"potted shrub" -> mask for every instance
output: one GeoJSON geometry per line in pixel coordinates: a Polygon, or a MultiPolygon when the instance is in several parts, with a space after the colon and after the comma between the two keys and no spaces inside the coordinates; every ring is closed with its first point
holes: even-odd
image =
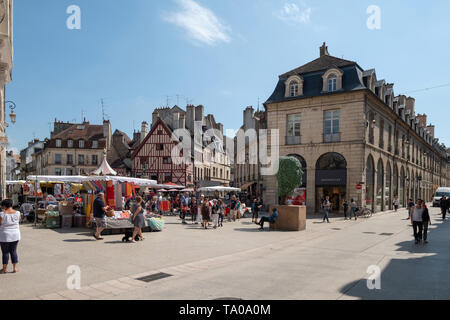
{"type": "Polygon", "coordinates": [[[279,169],[276,175],[276,177],[278,184],[278,195],[281,200],[281,205],[273,206],[270,209],[271,212],[274,207],[278,210],[279,217],[276,223],[270,226],[273,229],[283,231],[300,231],[306,229],[306,206],[299,206],[287,205],[286,199],[293,194],[295,189],[301,184],[303,173],[299,160],[294,157],[281,157],[279,160],[279,169]]]}

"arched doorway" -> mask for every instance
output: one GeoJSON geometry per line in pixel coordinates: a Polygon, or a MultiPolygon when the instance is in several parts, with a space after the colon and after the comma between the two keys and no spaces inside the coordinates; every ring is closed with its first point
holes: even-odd
{"type": "Polygon", "coordinates": [[[386,167],[386,171],[385,190],[385,198],[384,196],[385,202],[384,209],[387,210],[392,210],[393,200],[392,202],[391,183],[392,178],[391,173],[391,166],[389,162],[388,162],[386,167]]]}
{"type": "Polygon", "coordinates": [[[406,189],[406,193],[405,204],[407,204],[407,203],[411,197],[411,178],[409,169],[406,169],[406,183],[405,187],[406,189]]]}
{"type": "Polygon", "coordinates": [[[346,197],[347,173],[347,161],[340,153],[326,153],[317,160],[316,167],[316,211],[320,211],[320,206],[325,196],[330,196],[330,200],[332,203],[332,211],[340,211],[342,208],[343,202],[346,197]]]}
{"type": "Polygon", "coordinates": [[[406,181],[405,175],[405,171],[403,166],[402,165],[400,172],[400,182],[399,195],[399,199],[400,205],[404,207],[406,206],[405,197],[405,179],[406,181]]]}
{"type": "Polygon", "coordinates": [[[403,204],[400,202],[399,193],[399,182],[398,169],[396,164],[394,164],[393,175],[393,193],[394,197],[398,197],[399,203],[399,205],[403,204]]]}
{"type": "Polygon", "coordinates": [[[377,177],[376,198],[376,212],[380,212],[383,211],[384,199],[384,192],[383,188],[384,182],[384,169],[383,164],[381,158],[378,162],[377,167],[377,177]]]}
{"type": "Polygon", "coordinates": [[[365,201],[367,206],[373,210],[374,210],[374,182],[375,178],[374,163],[373,159],[371,155],[369,155],[366,165],[366,194],[365,201]]]}

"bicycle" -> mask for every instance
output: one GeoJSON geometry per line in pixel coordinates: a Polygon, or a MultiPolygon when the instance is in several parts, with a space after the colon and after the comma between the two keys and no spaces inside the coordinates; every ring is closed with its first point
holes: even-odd
{"type": "Polygon", "coordinates": [[[358,207],[357,213],[358,217],[363,218],[368,218],[372,217],[373,213],[370,209],[365,206],[363,207],[358,207]]]}

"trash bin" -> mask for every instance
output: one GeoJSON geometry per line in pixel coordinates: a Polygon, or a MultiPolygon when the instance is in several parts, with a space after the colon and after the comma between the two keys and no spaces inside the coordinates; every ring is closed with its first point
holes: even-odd
{"type": "Polygon", "coordinates": [[[70,215],[62,215],[61,218],[61,226],[63,229],[72,228],[73,224],[73,216],[72,214],[70,215]]]}
{"type": "Polygon", "coordinates": [[[74,217],[74,227],[77,228],[82,228],[86,226],[86,216],[84,215],[79,214],[75,214],[74,217]]]}

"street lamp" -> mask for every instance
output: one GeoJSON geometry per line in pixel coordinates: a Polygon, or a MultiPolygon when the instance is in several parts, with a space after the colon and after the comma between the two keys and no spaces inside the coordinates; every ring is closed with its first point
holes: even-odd
{"type": "Polygon", "coordinates": [[[12,101],[6,101],[5,104],[5,108],[7,104],[9,104],[10,112],[10,119],[12,124],[15,124],[16,122],[16,114],[14,112],[15,107],[16,109],[16,104],[12,101]]]}

